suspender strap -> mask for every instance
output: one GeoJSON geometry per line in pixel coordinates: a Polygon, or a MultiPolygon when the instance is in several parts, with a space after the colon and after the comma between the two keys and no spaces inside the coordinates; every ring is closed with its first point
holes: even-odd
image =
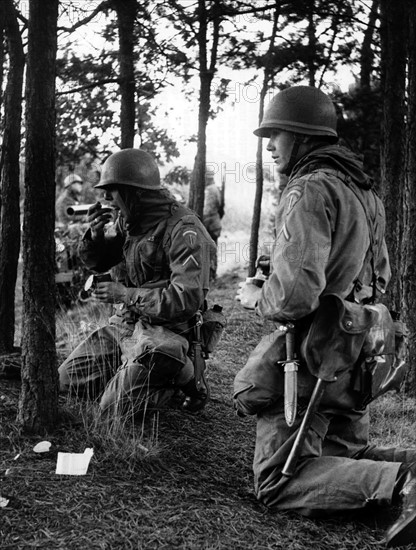
{"type": "Polygon", "coordinates": [[[372,292],[372,297],[368,301],[372,303],[376,301],[378,274],[375,268],[375,260],[378,254],[376,237],[378,232],[378,223],[379,207],[375,192],[371,189],[365,191],[365,193],[371,193],[374,198],[375,212],[373,217],[370,216],[369,207],[359,189],[349,176],[337,170],[325,167],[320,167],[319,170],[332,175],[336,177],[344,183],[354,194],[360,203],[364,211],[368,227],[370,243],[365,256],[362,267],[358,275],[354,281],[354,290],[358,291],[362,289],[364,276],[369,264],[372,272],[371,282],[372,292]]]}

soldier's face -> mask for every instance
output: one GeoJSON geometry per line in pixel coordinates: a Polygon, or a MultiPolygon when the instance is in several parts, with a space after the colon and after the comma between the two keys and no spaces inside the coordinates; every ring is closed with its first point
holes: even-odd
{"type": "Polygon", "coordinates": [[[267,145],[267,150],[271,152],[275,164],[276,164],[278,173],[284,173],[285,170],[290,160],[291,155],[294,142],[294,136],[292,133],[282,130],[277,129],[272,131],[269,141],[267,145]]]}
{"type": "Polygon", "coordinates": [[[104,197],[107,202],[116,210],[120,212],[121,216],[127,220],[129,217],[129,213],[124,201],[120,194],[118,188],[114,187],[109,187],[105,189],[105,193],[104,197]]]}

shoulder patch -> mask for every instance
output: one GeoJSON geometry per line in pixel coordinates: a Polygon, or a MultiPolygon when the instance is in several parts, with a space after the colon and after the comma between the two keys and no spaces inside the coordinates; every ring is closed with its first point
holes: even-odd
{"type": "Polygon", "coordinates": [[[193,229],[187,226],[183,227],[182,236],[184,241],[188,247],[193,248],[195,247],[197,240],[197,232],[193,229]]]}
{"type": "Polygon", "coordinates": [[[288,193],[285,200],[285,209],[284,211],[285,215],[288,215],[302,196],[303,194],[303,189],[299,187],[294,187],[296,188],[290,189],[288,193]]]}

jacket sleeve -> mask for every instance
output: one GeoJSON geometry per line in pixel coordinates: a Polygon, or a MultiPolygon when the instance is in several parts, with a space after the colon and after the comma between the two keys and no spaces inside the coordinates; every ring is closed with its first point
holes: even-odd
{"type": "Polygon", "coordinates": [[[345,299],[350,294],[361,271],[370,243],[370,236],[366,213],[353,191],[338,178],[330,174],[318,172],[309,174],[294,181],[285,189],[277,213],[276,237],[271,256],[272,273],[263,286],[261,297],[258,304],[258,312],[266,318],[278,321],[297,320],[310,314],[318,307],[320,296],[331,292],[345,299]]]}
{"type": "Polygon", "coordinates": [[[292,187],[282,196],[277,215],[276,236],[271,255],[272,272],[263,286],[262,293],[257,308],[259,313],[266,318],[279,321],[299,319],[311,313],[318,305],[320,296],[326,285],[326,276],[325,272],[331,243],[332,228],[324,198],[317,192],[313,198],[310,192],[310,187],[301,183],[292,187]]]}
{"type": "Polygon", "coordinates": [[[180,323],[192,318],[203,304],[208,288],[210,259],[214,245],[202,224],[195,216],[189,215],[181,219],[173,229],[167,246],[168,250],[167,257],[171,274],[170,279],[164,288],[145,288],[146,284],[139,288],[128,288],[128,305],[154,324],[171,324],[180,323]]]}

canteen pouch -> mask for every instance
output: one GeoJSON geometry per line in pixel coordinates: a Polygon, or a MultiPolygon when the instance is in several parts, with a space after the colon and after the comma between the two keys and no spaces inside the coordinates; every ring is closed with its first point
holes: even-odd
{"type": "Polygon", "coordinates": [[[302,345],[302,355],[305,359],[310,372],[315,376],[323,379],[328,382],[334,382],[343,372],[351,371],[351,389],[354,395],[355,408],[362,409],[379,396],[391,390],[398,390],[402,384],[406,370],[403,358],[403,346],[399,345],[401,324],[394,322],[390,313],[384,304],[364,305],[345,300],[336,295],[326,295],[322,299],[307,336],[302,345]]]}
{"type": "Polygon", "coordinates": [[[363,348],[362,360],[357,366],[353,387],[357,392],[359,399],[357,407],[362,409],[378,397],[389,391],[399,391],[403,383],[407,370],[407,366],[405,362],[405,352],[407,331],[404,323],[392,319],[388,310],[383,323],[384,346],[381,341],[377,326],[370,329],[363,348]]]}
{"type": "Polygon", "coordinates": [[[223,331],[226,325],[226,320],[225,316],[222,312],[222,307],[216,304],[214,306],[206,310],[203,314],[203,320],[201,328],[201,344],[202,348],[205,353],[212,353],[216,347],[221,337],[223,331]]]}

